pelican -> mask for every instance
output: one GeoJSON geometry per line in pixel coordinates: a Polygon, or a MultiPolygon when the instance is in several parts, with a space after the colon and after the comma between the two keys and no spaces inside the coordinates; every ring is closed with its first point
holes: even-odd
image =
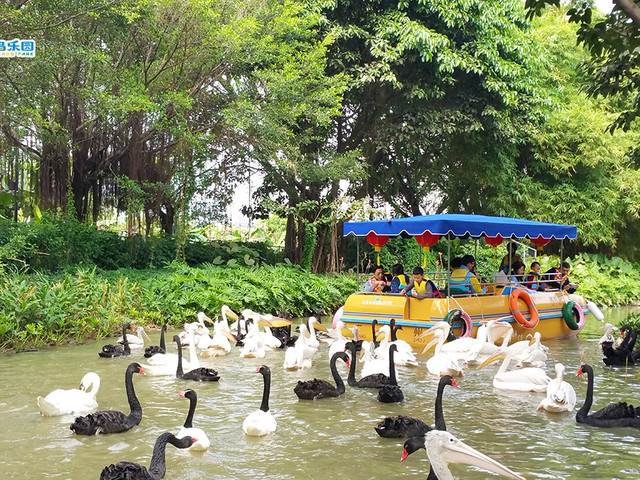
{"type": "Polygon", "coordinates": [[[400,326],[396,327],[395,323],[395,319],[391,319],[389,325],[385,325],[381,327],[378,333],[384,335],[380,342],[379,348],[381,353],[377,354],[384,358],[388,358],[388,349],[390,345],[395,344],[397,349],[394,355],[394,364],[400,366],[418,366],[418,362],[412,348],[407,342],[396,337],[396,330],[403,328],[400,326]]]}
{"type": "Polygon", "coordinates": [[[541,401],[536,409],[543,409],[550,412],[573,412],[577,401],[575,389],[570,384],[563,380],[563,375],[566,367],[561,363],[555,363],[556,378],[551,380],[547,387],[547,397],[541,401]]]}
{"type": "Polygon", "coordinates": [[[514,358],[517,362],[515,367],[538,367],[540,368],[546,366],[548,347],[541,344],[541,336],[540,332],[535,332],[533,338],[532,342],[526,350],[514,358]]]}
{"type": "Polygon", "coordinates": [[[318,321],[316,317],[312,316],[308,319],[308,328],[310,336],[306,341],[307,346],[317,349],[319,348],[319,341],[316,335],[316,329],[324,332],[328,332],[325,326],[318,321]]]}
{"type": "Polygon", "coordinates": [[[496,353],[491,356],[477,368],[482,368],[496,360],[504,358],[503,362],[495,376],[493,382],[494,388],[508,390],[539,392],[547,392],[547,386],[551,380],[541,368],[527,367],[516,370],[506,371],[514,353],[508,348],[500,347],[496,353]]]}
{"type": "Polygon", "coordinates": [[[214,324],[214,333],[212,337],[205,336],[201,336],[198,346],[202,349],[201,356],[204,357],[210,357],[227,355],[231,349],[231,344],[236,344],[236,338],[231,334],[228,322],[227,315],[237,318],[237,315],[233,312],[225,305],[222,306],[222,317],[214,324]]]}
{"type": "Polygon", "coordinates": [[[285,356],[283,366],[284,369],[291,370],[310,368],[312,365],[312,358],[317,349],[310,346],[307,343],[310,336],[307,326],[304,324],[300,324],[300,333],[293,347],[289,347],[285,352],[285,356]]]}
{"type": "Polygon", "coordinates": [[[604,331],[604,333],[599,340],[599,346],[602,348],[603,343],[610,343],[615,346],[616,341],[615,337],[614,332],[619,332],[619,328],[609,323],[605,323],[604,325],[596,329],[596,331],[604,331]]]}
{"type": "Polygon", "coordinates": [[[374,374],[380,373],[389,376],[389,362],[384,358],[379,357],[374,354],[375,351],[373,342],[363,341],[362,344],[362,351],[360,361],[362,364],[361,377],[365,377],[374,374]]]}
{"type": "MultiPolygon", "coordinates": [[[[347,342],[354,338],[352,331],[346,328],[344,323],[340,320],[338,320],[335,328],[331,330],[330,334],[334,339],[333,343],[329,347],[328,353],[329,355],[329,359],[333,358],[333,354],[340,352],[344,352],[346,347],[347,342]]],[[[345,352],[350,356],[350,351],[345,352]]],[[[354,326],[354,329],[357,329],[357,326],[354,326]]]]}
{"type": "MultiPolygon", "coordinates": [[[[130,348],[140,348],[144,347],[144,337],[151,342],[150,338],[147,334],[143,326],[138,326],[136,329],[136,335],[131,334],[127,334],[127,339],[130,348]]],[[[124,338],[122,335],[117,341],[117,343],[122,344],[124,343],[124,338]]]]}
{"type": "Polygon", "coordinates": [[[496,320],[492,320],[479,327],[475,338],[467,337],[458,339],[445,343],[442,347],[441,351],[456,356],[468,363],[480,364],[490,356],[496,352],[499,347],[495,344],[495,340],[502,339],[502,343],[505,347],[513,334],[513,329],[509,323],[496,320]]]}
{"type": "Polygon", "coordinates": [[[435,325],[420,335],[418,338],[422,338],[431,335],[433,336],[425,346],[422,352],[423,354],[435,346],[435,352],[433,356],[427,360],[426,364],[428,371],[432,374],[441,376],[445,375],[460,376],[464,376],[463,368],[457,355],[453,353],[446,353],[442,351],[442,347],[449,334],[450,326],[447,322],[437,322],[435,325]]]}
{"type": "MultiPolygon", "coordinates": [[[[449,432],[438,430],[431,430],[426,434],[424,443],[430,463],[436,476],[440,480],[455,480],[447,465],[451,463],[459,463],[471,465],[502,475],[508,478],[519,480],[526,480],[526,479],[498,462],[467,445],[449,432]]],[[[402,460],[406,459],[406,454],[403,454],[402,460]]]]}

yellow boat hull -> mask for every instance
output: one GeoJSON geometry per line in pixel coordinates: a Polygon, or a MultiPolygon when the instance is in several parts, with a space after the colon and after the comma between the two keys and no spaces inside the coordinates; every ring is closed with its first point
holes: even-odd
{"type": "MultiPolygon", "coordinates": [[[[585,299],[579,295],[556,292],[538,292],[530,294],[539,315],[539,322],[535,328],[526,328],[516,321],[511,311],[509,303],[509,295],[496,294],[481,296],[434,298],[421,300],[397,294],[376,293],[355,293],[349,296],[345,304],[340,318],[349,329],[356,325],[361,339],[372,340],[372,330],[371,325],[374,319],[380,324],[388,324],[392,318],[403,328],[397,332],[398,338],[406,341],[414,347],[423,347],[429,339],[418,339],[419,335],[439,321],[443,321],[448,313],[454,309],[462,309],[470,316],[473,323],[472,337],[476,336],[477,328],[484,322],[499,319],[510,323],[514,329],[513,341],[523,339],[535,332],[540,332],[542,340],[575,336],[581,329],[571,330],[563,317],[562,307],[569,301],[574,301],[585,314],[589,313],[585,299]]],[[[530,319],[529,310],[523,299],[518,299],[519,307],[525,318],[530,319]]],[[[454,334],[461,335],[463,325],[457,321],[452,324],[454,334]]]]}

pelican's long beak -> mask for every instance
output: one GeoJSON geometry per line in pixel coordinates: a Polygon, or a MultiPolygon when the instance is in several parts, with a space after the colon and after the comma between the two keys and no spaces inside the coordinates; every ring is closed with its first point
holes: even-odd
{"type": "Polygon", "coordinates": [[[386,335],[384,331],[378,331],[376,334],[375,340],[379,342],[386,338],[386,335]]]}
{"type": "Polygon", "coordinates": [[[211,318],[206,315],[207,314],[202,313],[201,319],[202,317],[202,319],[210,324],[214,325],[215,323],[211,318]]]}
{"type": "MultiPolygon", "coordinates": [[[[467,445],[463,442],[454,438],[447,445],[443,454],[443,459],[448,463],[458,463],[470,465],[485,469],[506,477],[518,480],[526,480],[526,479],[495,460],[467,445]]],[[[427,451],[430,449],[427,444],[427,451]]]]}
{"type": "Polygon", "coordinates": [[[481,364],[476,369],[480,369],[495,361],[500,359],[504,359],[506,356],[506,352],[503,350],[497,350],[495,353],[490,356],[481,364]]]}
{"type": "Polygon", "coordinates": [[[328,332],[327,328],[321,323],[319,322],[313,322],[313,323],[312,327],[316,330],[320,330],[324,332],[328,332]]]}
{"type": "Polygon", "coordinates": [[[229,332],[224,329],[222,329],[222,335],[226,337],[229,341],[235,345],[237,342],[237,340],[235,336],[229,332]]]}
{"type": "Polygon", "coordinates": [[[437,345],[440,340],[439,336],[434,335],[428,342],[423,349],[421,353],[421,354],[425,354],[426,353],[437,345]]]}
{"type": "Polygon", "coordinates": [[[341,331],[342,335],[349,338],[355,339],[355,338],[352,331],[345,327],[341,329],[341,331]]]}
{"type": "Polygon", "coordinates": [[[224,309],[224,310],[227,316],[235,320],[239,319],[238,318],[238,314],[237,314],[229,308],[228,307],[224,309]]]}
{"type": "Polygon", "coordinates": [[[148,335],[145,330],[142,330],[142,333],[145,338],[150,342],[152,342],[151,338],[148,335]]]}
{"type": "Polygon", "coordinates": [[[273,326],[271,322],[263,318],[260,318],[257,323],[258,326],[262,326],[273,327],[273,326]]]}
{"type": "Polygon", "coordinates": [[[416,339],[417,340],[421,339],[433,334],[435,331],[440,330],[444,330],[444,328],[446,328],[443,324],[443,322],[437,322],[437,323],[419,335],[416,339]]]}
{"type": "Polygon", "coordinates": [[[282,327],[287,326],[292,324],[292,321],[281,317],[273,317],[270,321],[273,327],[282,327]]]}

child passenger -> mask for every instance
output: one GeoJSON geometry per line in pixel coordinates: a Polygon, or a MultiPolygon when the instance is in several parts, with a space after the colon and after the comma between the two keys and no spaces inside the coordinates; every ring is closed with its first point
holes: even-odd
{"type": "Polygon", "coordinates": [[[408,278],[404,273],[404,269],[402,264],[394,264],[391,268],[392,278],[390,288],[390,293],[399,293],[409,282],[408,278]]]}
{"type": "Polygon", "coordinates": [[[415,299],[434,298],[434,284],[430,280],[424,279],[424,271],[422,267],[415,267],[413,270],[413,278],[406,287],[403,288],[400,293],[406,295],[408,291],[415,299]]]}
{"type": "Polygon", "coordinates": [[[530,271],[525,280],[525,286],[530,289],[535,290],[542,291],[546,289],[546,285],[543,283],[541,283],[541,276],[540,272],[541,266],[539,262],[535,261],[531,263],[530,271]]]}

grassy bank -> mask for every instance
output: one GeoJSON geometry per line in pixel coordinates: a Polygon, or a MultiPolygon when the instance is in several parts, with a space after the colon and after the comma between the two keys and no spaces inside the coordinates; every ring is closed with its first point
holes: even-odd
{"type": "Polygon", "coordinates": [[[19,350],[107,336],[116,333],[125,319],[137,324],[161,324],[165,322],[176,326],[194,318],[200,309],[215,317],[224,303],[237,311],[248,308],[265,313],[278,313],[283,309],[295,316],[308,315],[321,308],[332,310],[343,304],[344,300],[355,288],[355,278],[344,275],[312,275],[295,266],[283,266],[259,268],[210,266],[202,268],[192,268],[182,264],[174,264],[165,269],[101,271],[96,269],[80,269],[64,274],[39,274],[31,275],[6,272],[0,275],[0,350],[19,350]]]}

